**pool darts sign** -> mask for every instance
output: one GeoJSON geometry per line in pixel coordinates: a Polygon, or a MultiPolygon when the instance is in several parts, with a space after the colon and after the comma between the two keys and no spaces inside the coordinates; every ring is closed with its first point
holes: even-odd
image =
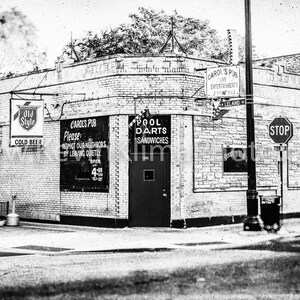
{"type": "Polygon", "coordinates": [[[24,147],[43,146],[43,128],[44,124],[43,105],[43,100],[29,100],[11,99],[10,129],[10,146],[24,147]]]}

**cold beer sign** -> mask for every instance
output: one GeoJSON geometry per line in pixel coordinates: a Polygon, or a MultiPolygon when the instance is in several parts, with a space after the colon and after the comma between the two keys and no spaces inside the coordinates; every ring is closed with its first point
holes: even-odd
{"type": "Polygon", "coordinates": [[[11,99],[10,131],[10,146],[24,147],[41,146],[43,145],[43,127],[44,123],[43,106],[43,100],[29,100],[11,99]]]}

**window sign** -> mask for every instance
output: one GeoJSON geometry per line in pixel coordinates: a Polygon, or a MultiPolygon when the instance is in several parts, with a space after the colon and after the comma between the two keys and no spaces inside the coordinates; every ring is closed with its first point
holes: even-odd
{"type": "MultiPolygon", "coordinates": [[[[130,147],[130,152],[149,152],[168,151],[170,147],[171,142],[170,127],[170,116],[157,115],[153,115],[148,118],[141,118],[133,125],[129,131],[130,147]]],[[[134,118],[132,115],[129,119],[129,124],[134,118]]]]}
{"type": "Polygon", "coordinates": [[[41,147],[43,144],[44,116],[43,100],[29,100],[11,99],[10,131],[10,146],[25,147],[41,147]]]}
{"type": "Polygon", "coordinates": [[[247,153],[246,148],[240,147],[224,147],[223,150],[223,170],[225,173],[246,172],[247,172],[247,153]]]}
{"type": "Polygon", "coordinates": [[[98,117],[96,118],[91,118],[77,119],[61,121],[61,176],[61,190],[109,192],[109,163],[108,158],[109,136],[109,126],[108,117],[98,117]]]}

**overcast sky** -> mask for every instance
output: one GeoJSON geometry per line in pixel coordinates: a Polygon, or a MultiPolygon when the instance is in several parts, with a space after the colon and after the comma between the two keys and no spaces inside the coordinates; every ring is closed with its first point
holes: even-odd
{"type": "MultiPolygon", "coordinates": [[[[169,14],[176,9],[178,13],[184,16],[210,20],[211,27],[217,29],[221,37],[226,37],[226,29],[236,29],[239,34],[243,35],[245,26],[244,17],[244,0],[1,0],[0,5],[1,11],[11,7],[16,7],[29,17],[38,29],[40,51],[47,51],[49,61],[53,62],[60,53],[63,46],[70,41],[71,31],[74,38],[81,37],[88,31],[98,32],[102,29],[129,21],[128,17],[129,13],[135,13],[140,6],[158,10],[163,9],[169,14]]],[[[270,56],[277,56],[287,54],[300,53],[300,0],[252,0],[252,29],[253,43],[257,48],[259,54],[270,56]]]]}

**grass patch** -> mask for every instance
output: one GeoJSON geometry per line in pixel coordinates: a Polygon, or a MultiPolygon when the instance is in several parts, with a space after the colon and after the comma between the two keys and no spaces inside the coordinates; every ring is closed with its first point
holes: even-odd
{"type": "Polygon", "coordinates": [[[131,273],[129,276],[111,279],[105,278],[96,279],[85,281],[78,281],[63,283],[42,285],[38,286],[1,288],[0,292],[2,299],[33,299],[38,298],[69,299],[93,299],[97,297],[119,295],[125,297],[129,295],[149,295],[149,299],[159,299],[159,295],[169,295],[173,297],[196,294],[200,295],[209,294],[233,295],[235,294],[254,295],[259,299],[269,299],[267,298],[262,298],[268,294],[274,294],[278,295],[291,294],[296,295],[300,293],[300,269],[299,256],[292,256],[280,258],[260,260],[218,265],[211,265],[203,267],[196,267],[192,269],[179,269],[173,272],[157,272],[139,271],[131,273]]]}

